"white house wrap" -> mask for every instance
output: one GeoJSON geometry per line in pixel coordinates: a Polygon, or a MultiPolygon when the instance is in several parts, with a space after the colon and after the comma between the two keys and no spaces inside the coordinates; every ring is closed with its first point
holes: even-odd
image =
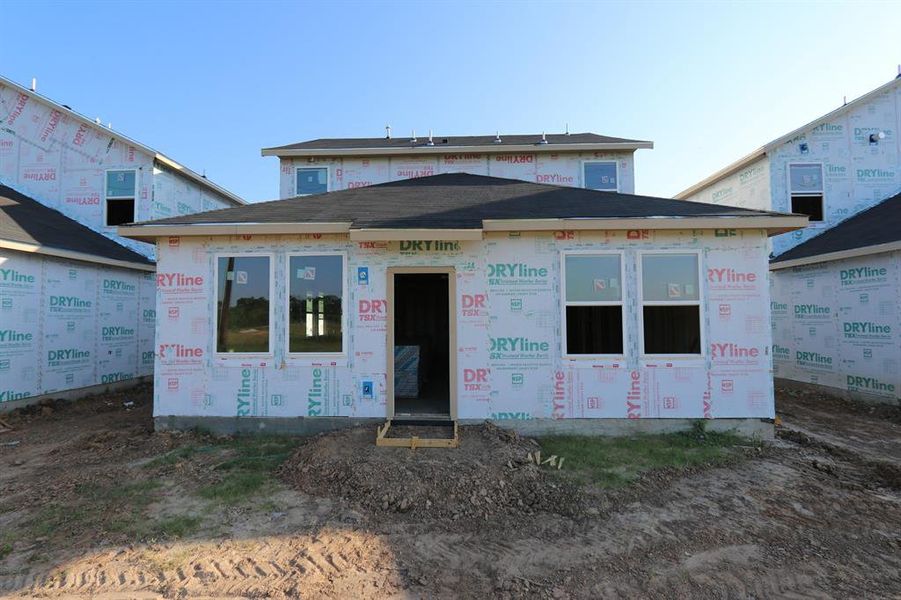
{"type": "MultiPolygon", "coordinates": [[[[259,223],[263,219],[228,210],[182,222],[183,235],[159,237],[155,415],[162,426],[210,423],[207,417],[328,417],[385,418],[392,415],[389,380],[388,314],[392,301],[386,290],[391,268],[452,268],[451,326],[456,340],[450,416],[455,418],[550,422],[569,419],[768,418],[774,417],[766,246],[768,224],[786,227],[803,225],[803,219],[753,211],[720,222],[738,227],[683,229],[580,229],[541,231],[475,231],[480,239],[447,240],[437,239],[354,241],[358,233],[257,235],[249,224],[245,235],[204,236],[203,222],[220,223],[242,218],[259,223]],[[288,280],[301,274],[289,266],[292,256],[343,256],[343,323],[346,344],[340,355],[300,355],[288,351],[288,280]],[[566,258],[611,256],[619,268],[569,284],[596,290],[616,289],[614,307],[622,306],[622,350],[615,356],[576,356],[566,350],[566,258]],[[268,351],[249,354],[217,351],[217,265],[248,257],[266,257],[269,265],[241,276],[244,285],[269,291],[268,351]],[[700,344],[696,352],[678,356],[653,355],[642,351],[648,325],[642,306],[683,302],[699,315],[700,344]],[[678,257],[695,270],[683,279],[675,272],[659,283],[663,300],[650,298],[648,273],[654,257],[678,257]],[[253,282],[254,273],[270,281],[253,282]]],[[[428,202],[432,185],[453,190],[455,185],[511,188],[512,181],[466,175],[461,183],[438,176],[409,188],[428,202]]],[[[586,195],[603,211],[604,193],[517,183],[521,190],[586,195]]],[[[121,228],[124,234],[145,237],[179,228],[172,220],[121,228]]],[[[350,203],[337,192],[300,200],[295,206],[339,207],[350,203]]],[[[278,202],[235,210],[280,210],[278,202]]],[[[367,197],[378,203],[382,186],[367,188],[367,197]]],[[[636,207],[646,206],[636,197],[615,195],[636,207]]],[[[657,218],[645,221],[656,228],[669,219],[657,218]]],[[[676,208],[687,204],[663,200],[676,208]]]]}

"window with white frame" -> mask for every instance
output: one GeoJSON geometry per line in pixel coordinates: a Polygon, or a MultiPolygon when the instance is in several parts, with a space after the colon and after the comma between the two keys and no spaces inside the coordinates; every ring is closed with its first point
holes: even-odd
{"type": "Polygon", "coordinates": [[[604,191],[618,191],[618,182],[617,165],[616,161],[591,161],[583,163],[583,184],[585,188],[590,189],[604,191]]]}
{"type": "Polygon", "coordinates": [[[216,352],[221,353],[271,353],[270,338],[271,301],[270,256],[245,256],[217,256],[217,303],[216,326],[216,352]]]}
{"type": "Polygon", "coordinates": [[[699,284],[699,255],[695,253],[643,253],[641,257],[641,284],[643,344],[643,355],[700,355],[702,346],[701,333],[701,308],[699,284]]]}
{"type": "Polygon", "coordinates": [[[136,175],[136,170],[111,170],[106,172],[105,199],[105,226],[114,226],[135,221],[136,175]]]}
{"type": "Polygon", "coordinates": [[[333,254],[329,255],[289,255],[289,294],[288,349],[290,353],[303,353],[318,354],[343,352],[344,260],[344,255],[333,254]]]}
{"type": "Polygon", "coordinates": [[[789,173],[791,204],[791,213],[806,214],[811,221],[823,221],[824,209],[824,191],[823,164],[789,164],[789,173]]]}
{"type": "Polygon", "coordinates": [[[564,279],[564,307],[565,355],[623,355],[622,257],[618,254],[566,254],[563,259],[564,279]]]}
{"type": "Polygon", "coordinates": [[[324,193],[328,191],[328,167],[304,167],[296,169],[296,195],[301,196],[324,193]]]}

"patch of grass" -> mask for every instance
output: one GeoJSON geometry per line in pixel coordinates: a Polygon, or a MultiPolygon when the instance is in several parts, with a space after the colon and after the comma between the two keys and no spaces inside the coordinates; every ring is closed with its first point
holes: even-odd
{"type": "Polygon", "coordinates": [[[172,466],[184,460],[188,460],[198,454],[215,451],[217,447],[213,445],[199,445],[187,444],[156,457],[144,464],[143,467],[150,470],[168,466],[172,466]]]}
{"type": "Polygon", "coordinates": [[[145,532],[147,524],[143,516],[144,510],[155,498],[153,492],[159,488],[160,483],[154,479],[141,481],[106,485],[94,483],[79,484],[75,489],[79,499],[65,504],[53,503],[44,506],[24,525],[32,537],[49,537],[61,534],[65,536],[78,536],[88,532],[103,530],[135,536],[145,532]]]}
{"type": "Polygon", "coordinates": [[[262,490],[269,481],[269,477],[264,473],[241,472],[234,472],[225,476],[220,482],[201,488],[198,493],[203,498],[220,502],[224,504],[237,504],[253,496],[262,490]]]}
{"type": "Polygon", "coordinates": [[[184,537],[193,533],[199,529],[202,519],[199,517],[183,515],[163,519],[153,523],[153,529],[157,532],[167,537],[184,537]]]}
{"type": "Polygon", "coordinates": [[[197,493],[203,498],[229,505],[241,503],[267,489],[274,483],[273,473],[289,456],[298,443],[297,439],[284,437],[238,437],[222,443],[228,454],[228,458],[215,466],[216,470],[223,473],[220,481],[202,488],[197,493]]]}
{"type": "Polygon", "coordinates": [[[543,456],[557,455],[565,458],[564,469],[577,478],[604,488],[622,487],[633,481],[643,472],[669,468],[687,468],[696,466],[725,464],[735,456],[734,447],[757,443],[732,433],[705,431],[704,422],[697,422],[691,431],[665,434],[650,434],[627,437],[551,436],[540,439],[543,456]]]}
{"type": "Polygon", "coordinates": [[[12,553],[13,547],[11,543],[4,543],[0,545],[0,560],[2,560],[12,553]]]}

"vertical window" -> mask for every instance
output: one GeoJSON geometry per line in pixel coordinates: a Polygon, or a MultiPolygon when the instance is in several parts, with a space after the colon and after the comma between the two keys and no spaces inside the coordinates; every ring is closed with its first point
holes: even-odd
{"type": "Polygon", "coordinates": [[[565,355],[623,355],[623,316],[621,255],[586,255],[564,255],[564,282],[565,355]]]}
{"type": "Polygon", "coordinates": [[[290,353],[343,353],[343,331],[344,257],[340,255],[297,255],[289,257],[289,329],[288,340],[290,353]]]}
{"type": "Polygon", "coordinates": [[[605,191],[618,191],[617,163],[614,161],[596,161],[583,163],[583,180],[585,188],[589,189],[605,191]]]}
{"type": "Polygon", "coordinates": [[[791,212],[809,216],[810,221],[823,221],[824,209],[824,197],[823,168],[822,164],[790,164],[789,169],[791,204],[791,212]]]}
{"type": "Polygon", "coordinates": [[[315,168],[298,168],[296,172],[296,194],[300,196],[324,193],[328,191],[328,168],[324,167],[317,167],[315,168]]]}
{"type": "Polygon", "coordinates": [[[680,355],[701,355],[701,337],[699,279],[699,258],[697,253],[683,254],[645,254],[641,256],[642,280],[643,354],[680,355]]]}
{"type": "Polygon", "coordinates": [[[106,213],[106,225],[110,227],[135,221],[136,171],[132,170],[112,170],[106,172],[106,189],[105,193],[106,213]]]}
{"type": "Polygon", "coordinates": [[[217,258],[217,321],[216,350],[220,353],[270,353],[270,258],[261,256],[229,256],[217,258]]]}

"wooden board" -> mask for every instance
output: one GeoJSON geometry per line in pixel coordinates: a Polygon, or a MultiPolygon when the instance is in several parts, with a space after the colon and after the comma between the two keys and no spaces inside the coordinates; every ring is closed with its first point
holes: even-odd
{"type": "Polygon", "coordinates": [[[458,426],[456,421],[453,422],[453,438],[422,438],[418,436],[392,438],[388,438],[387,434],[391,426],[391,420],[388,420],[384,426],[380,426],[377,430],[376,445],[384,447],[408,447],[412,449],[419,448],[455,448],[459,446],[458,426]]]}

